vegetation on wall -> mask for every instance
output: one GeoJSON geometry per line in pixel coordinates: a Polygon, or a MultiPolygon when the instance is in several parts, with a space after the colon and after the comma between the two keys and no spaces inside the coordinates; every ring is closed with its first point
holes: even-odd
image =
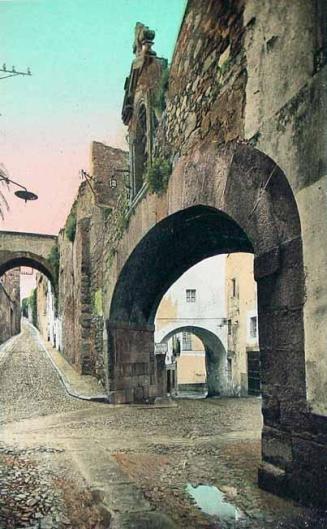
{"type": "Polygon", "coordinates": [[[153,99],[153,104],[154,110],[159,114],[159,118],[166,107],[166,98],[165,96],[168,89],[169,83],[169,77],[170,71],[168,65],[162,70],[160,79],[159,84],[155,92],[153,99]]]}
{"type": "Polygon", "coordinates": [[[218,70],[219,70],[221,76],[224,76],[230,69],[232,65],[232,60],[229,58],[228,60],[227,58],[221,66],[218,66],[218,70]]]}
{"type": "Polygon", "coordinates": [[[75,238],[76,232],[77,221],[75,212],[71,212],[68,217],[67,220],[65,229],[65,233],[67,237],[70,242],[74,242],[75,238]]]}
{"type": "MultiPolygon", "coordinates": [[[[124,189],[119,195],[116,206],[109,214],[106,220],[106,222],[108,229],[108,236],[109,258],[107,264],[110,268],[114,256],[117,252],[118,244],[128,226],[130,209],[130,203],[127,189],[124,189]]],[[[158,157],[153,160],[152,164],[148,165],[145,175],[145,179],[147,183],[149,191],[156,193],[159,195],[165,191],[167,187],[172,170],[172,163],[167,159],[162,157],[158,157]]]]}
{"type": "Polygon", "coordinates": [[[21,305],[22,315],[27,318],[29,317],[29,312],[31,312],[32,319],[31,323],[36,327],[37,327],[37,292],[36,288],[34,288],[31,293],[29,297],[23,299],[21,305]]]}
{"type": "Polygon", "coordinates": [[[55,244],[51,249],[51,250],[48,256],[48,260],[54,272],[54,279],[56,284],[58,283],[59,273],[60,258],[59,249],[57,244],[55,244]]]}
{"type": "Polygon", "coordinates": [[[103,289],[99,288],[94,293],[92,301],[93,301],[93,313],[98,316],[102,316],[103,315],[102,304],[102,290],[103,289]]]}
{"type": "Polygon", "coordinates": [[[22,302],[21,307],[23,317],[28,318],[28,312],[29,302],[29,298],[25,298],[21,300],[23,301],[22,302]]]}
{"type": "Polygon", "coordinates": [[[110,266],[112,262],[113,257],[117,250],[117,246],[124,233],[128,226],[128,214],[130,205],[128,195],[127,189],[124,189],[120,194],[117,200],[116,206],[111,212],[108,216],[107,220],[108,232],[108,245],[110,249],[110,262],[107,264],[110,266]]]}
{"type": "Polygon", "coordinates": [[[37,327],[37,292],[36,288],[34,288],[29,298],[28,297],[30,307],[31,307],[32,318],[32,322],[35,327],[37,327]]]}
{"type": "Polygon", "coordinates": [[[163,193],[167,188],[167,187],[172,170],[172,165],[170,161],[166,159],[159,157],[161,158],[155,158],[152,163],[148,165],[145,175],[145,179],[148,185],[149,191],[159,194],[163,193]]]}

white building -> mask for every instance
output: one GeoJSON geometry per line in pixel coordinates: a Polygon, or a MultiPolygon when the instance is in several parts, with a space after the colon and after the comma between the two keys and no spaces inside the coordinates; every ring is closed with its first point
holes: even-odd
{"type": "Polygon", "coordinates": [[[225,256],[217,256],[205,260],[185,272],[170,288],[162,299],[157,312],[155,323],[155,343],[168,342],[168,352],[166,356],[166,364],[172,372],[177,370],[177,375],[168,373],[168,392],[178,383],[179,389],[205,389],[214,385],[213,393],[228,394],[227,381],[227,322],[225,312],[225,256]],[[179,341],[180,347],[180,355],[177,360],[173,354],[174,342],[179,341]]]}

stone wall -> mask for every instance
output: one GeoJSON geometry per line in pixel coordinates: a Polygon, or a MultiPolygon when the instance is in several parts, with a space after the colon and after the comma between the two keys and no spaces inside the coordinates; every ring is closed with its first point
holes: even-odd
{"type": "Polygon", "coordinates": [[[245,138],[254,138],[258,148],[269,155],[284,170],[295,196],[301,221],[305,271],[306,275],[305,284],[306,295],[304,309],[307,396],[313,411],[327,415],[327,359],[325,349],[327,330],[325,325],[327,293],[324,270],[327,264],[327,252],[320,242],[325,236],[327,228],[326,208],[327,166],[326,142],[327,138],[327,95],[326,38],[327,30],[326,17],[327,7],[324,1],[313,2],[304,0],[288,5],[281,3],[277,11],[267,0],[259,4],[254,1],[248,2],[245,14],[245,23],[249,24],[255,15],[255,22],[246,34],[245,45],[247,59],[248,81],[246,89],[245,138]],[[270,21],[268,29],[265,20],[270,21]]]}
{"type": "Polygon", "coordinates": [[[20,269],[12,269],[2,276],[0,282],[0,344],[4,342],[14,335],[20,333],[20,269]]]}
{"type": "Polygon", "coordinates": [[[169,150],[175,156],[185,153],[200,141],[207,139],[216,143],[222,143],[242,137],[244,128],[245,89],[247,78],[244,44],[244,26],[243,22],[244,0],[234,0],[227,2],[212,0],[205,3],[192,0],[188,4],[176,46],[170,72],[166,114],[161,125],[158,146],[159,150],[169,150]]]}
{"type": "MultiPolygon", "coordinates": [[[[83,182],[80,187],[77,197],[73,205],[65,226],[59,233],[58,242],[60,257],[59,284],[59,313],[62,319],[62,335],[63,347],[62,351],[67,360],[81,372],[85,369],[85,362],[83,359],[83,353],[87,356],[87,338],[82,350],[82,334],[85,335],[85,330],[82,331],[82,316],[81,310],[84,298],[87,297],[87,278],[85,282],[84,263],[87,252],[87,246],[85,249],[85,230],[87,230],[87,216],[90,212],[92,205],[92,193],[88,186],[87,182],[83,182]],[[70,234],[68,226],[73,226],[71,233],[70,234]]],[[[83,324],[85,326],[85,318],[83,324]]]]}
{"type": "Polygon", "coordinates": [[[62,352],[69,362],[82,374],[92,374],[105,381],[103,341],[104,323],[102,305],[103,291],[105,284],[103,268],[111,257],[112,245],[105,244],[112,222],[112,209],[124,186],[124,172],[127,168],[127,156],[125,152],[107,146],[98,142],[93,142],[91,150],[91,179],[82,183],[64,228],[60,233],[58,239],[60,255],[59,290],[59,315],[62,322],[62,352]],[[67,227],[72,222],[76,224],[76,231],[72,241],[68,238],[67,227]],[[111,185],[114,178],[114,186],[111,185]]]}
{"type": "Polygon", "coordinates": [[[108,146],[100,142],[94,141],[91,147],[91,174],[95,176],[93,184],[95,195],[95,202],[99,208],[107,208],[115,206],[119,195],[124,185],[124,181],[128,182],[128,176],[126,162],[126,158],[122,156],[122,151],[108,146]]]}

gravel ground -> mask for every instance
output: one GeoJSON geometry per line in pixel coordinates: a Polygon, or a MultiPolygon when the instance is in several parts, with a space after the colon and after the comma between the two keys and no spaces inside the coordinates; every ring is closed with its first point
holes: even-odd
{"type": "Polygon", "coordinates": [[[59,491],[54,488],[52,481],[53,476],[50,469],[35,463],[28,452],[23,452],[2,447],[0,451],[0,477],[2,485],[0,499],[0,524],[4,525],[9,529],[14,529],[18,527],[41,527],[44,529],[57,525],[60,521],[65,522],[70,525],[69,521],[63,514],[64,508],[62,496],[59,491]]]}
{"type": "Polygon", "coordinates": [[[1,482],[0,503],[0,529],[107,529],[108,525],[104,521],[103,514],[98,507],[98,500],[80,477],[71,469],[68,461],[64,459],[56,460],[58,456],[62,456],[62,450],[52,449],[41,447],[37,449],[20,450],[1,446],[0,451],[0,478],[1,482]]]}

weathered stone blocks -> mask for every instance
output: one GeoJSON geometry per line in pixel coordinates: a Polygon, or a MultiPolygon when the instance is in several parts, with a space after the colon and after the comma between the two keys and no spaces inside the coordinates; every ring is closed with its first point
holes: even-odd
{"type": "MultiPolygon", "coordinates": [[[[154,395],[153,385],[155,385],[158,392],[158,381],[160,384],[162,374],[157,367],[151,360],[154,355],[154,330],[153,326],[138,326],[120,322],[115,323],[107,321],[107,326],[109,355],[108,359],[109,365],[109,375],[111,392],[111,400],[116,402],[116,398],[121,402],[134,402],[147,401],[148,399],[159,395],[154,395]],[[125,396],[121,393],[126,390],[125,396]],[[117,398],[115,395],[118,390],[117,398]],[[156,384],[152,383],[156,380],[156,384]]],[[[158,367],[165,373],[164,364],[158,367]]],[[[161,395],[164,390],[161,387],[161,395]]]]}

